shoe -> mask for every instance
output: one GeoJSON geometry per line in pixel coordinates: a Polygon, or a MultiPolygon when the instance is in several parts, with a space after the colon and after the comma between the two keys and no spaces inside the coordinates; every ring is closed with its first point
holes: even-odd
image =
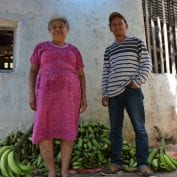
{"type": "Polygon", "coordinates": [[[156,176],[153,172],[148,166],[144,165],[142,166],[140,166],[138,170],[138,175],[144,177],[156,177],[156,176]]]}
{"type": "Polygon", "coordinates": [[[105,175],[112,174],[116,174],[122,171],[122,169],[119,165],[115,164],[111,164],[106,168],[102,169],[102,172],[101,170],[100,175],[107,176],[105,175]]]}

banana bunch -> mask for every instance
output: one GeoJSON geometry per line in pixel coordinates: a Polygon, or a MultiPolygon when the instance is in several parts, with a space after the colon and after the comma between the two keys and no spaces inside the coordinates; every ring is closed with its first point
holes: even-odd
{"type": "MultiPolygon", "coordinates": [[[[44,164],[38,145],[33,145],[31,141],[30,130],[28,133],[14,132],[9,135],[2,141],[0,141],[0,176],[7,177],[17,177],[21,176],[25,177],[29,177],[33,175],[44,175],[48,172],[44,164]],[[19,147],[17,152],[15,147],[19,147]],[[22,156],[19,159],[19,154],[22,156]],[[26,137],[24,140],[24,133],[26,137]]],[[[75,143],[72,154],[70,168],[76,170],[103,167],[107,166],[110,162],[110,146],[111,144],[109,138],[110,129],[107,125],[99,123],[91,122],[86,123],[79,124],[78,137],[75,143]]],[[[163,142],[163,138],[160,133],[159,136],[162,142],[159,148],[155,148],[150,150],[148,158],[148,162],[151,167],[156,171],[172,171],[177,169],[177,160],[172,158],[166,153],[163,142]]],[[[135,146],[124,141],[122,147],[121,159],[123,163],[123,167],[125,171],[130,172],[135,172],[137,169],[137,163],[135,155],[136,154],[136,150],[135,146]]],[[[60,146],[60,141],[55,139],[54,143],[55,161],[57,165],[57,172],[60,172],[61,155],[60,146]]]]}
{"type": "Polygon", "coordinates": [[[2,140],[0,142],[0,146],[9,145],[13,145],[11,144],[15,145],[20,141],[22,136],[23,136],[23,133],[20,131],[15,131],[17,132],[12,132],[2,140]]]}
{"type": "Polygon", "coordinates": [[[0,149],[0,171],[2,176],[5,177],[25,176],[27,177],[32,172],[33,168],[33,167],[29,165],[25,165],[20,162],[16,152],[13,146],[9,146],[7,145],[5,146],[1,146],[0,149]]]}
{"type": "Polygon", "coordinates": [[[125,141],[124,141],[122,145],[121,160],[123,164],[123,170],[127,172],[136,172],[137,170],[137,163],[135,153],[136,155],[136,147],[134,145],[130,144],[125,141]]]}
{"type": "Polygon", "coordinates": [[[151,167],[154,171],[173,171],[177,170],[177,159],[176,159],[172,157],[167,154],[164,148],[161,147],[158,149],[155,148],[150,151],[148,158],[148,162],[151,167]]]}
{"type": "Polygon", "coordinates": [[[158,126],[154,126],[154,127],[158,134],[160,142],[159,148],[155,148],[150,150],[149,155],[147,161],[154,171],[173,171],[177,170],[177,159],[174,158],[170,156],[166,153],[165,147],[164,138],[160,129],[158,126]]]}
{"type": "Polygon", "coordinates": [[[110,145],[109,134],[110,130],[109,127],[103,124],[90,122],[85,124],[80,124],[78,138],[74,146],[71,162],[71,168],[76,170],[79,169],[95,168],[99,167],[103,167],[107,165],[110,161],[110,145]]]}

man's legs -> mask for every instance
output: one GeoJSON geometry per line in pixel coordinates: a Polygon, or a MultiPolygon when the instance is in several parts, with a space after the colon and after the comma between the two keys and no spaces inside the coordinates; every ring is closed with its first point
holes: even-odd
{"type": "Polygon", "coordinates": [[[136,154],[138,165],[138,167],[143,165],[147,165],[148,149],[148,138],[145,127],[145,116],[143,100],[143,95],[141,91],[141,89],[137,89],[127,88],[125,92],[125,105],[129,116],[133,126],[135,132],[136,138],[136,154]]]}
{"type": "Polygon", "coordinates": [[[122,129],[123,125],[124,107],[123,98],[123,94],[119,95],[121,96],[117,96],[115,97],[109,98],[109,103],[108,107],[109,111],[110,124],[111,130],[110,136],[111,144],[111,162],[112,164],[116,164],[120,166],[121,166],[121,162],[120,160],[121,156],[122,142],[122,129]]]}

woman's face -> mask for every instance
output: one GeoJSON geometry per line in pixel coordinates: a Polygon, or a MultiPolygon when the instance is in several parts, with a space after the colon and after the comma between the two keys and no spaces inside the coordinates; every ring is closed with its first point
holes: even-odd
{"type": "Polygon", "coordinates": [[[64,24],[64,22],[57,20],[53,22],[52,22],[50,26],[49,27],[49,31],[51,35],[53,40],[57,42],[64,42],[66,37],[68,33],[68,28],[66,24],[64,24]]]}

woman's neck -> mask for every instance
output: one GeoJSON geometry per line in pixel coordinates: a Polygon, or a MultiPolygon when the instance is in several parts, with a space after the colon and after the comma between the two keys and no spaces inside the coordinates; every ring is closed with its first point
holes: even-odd
{"type": "Polygon", "coordinates": [[[52,40],[51,42],[56,45],[59,46],[65,46],[66,44],[66,42],[64,41],[60,41],[52,40]]]}

